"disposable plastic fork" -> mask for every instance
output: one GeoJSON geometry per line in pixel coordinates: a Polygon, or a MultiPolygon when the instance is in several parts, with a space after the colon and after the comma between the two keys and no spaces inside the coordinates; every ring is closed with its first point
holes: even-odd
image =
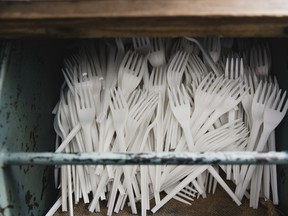
{"type": "MultiPolygon", "coordinates": [[[[195,198],[197,193],[198,193],[197,190],[194,189],[188,185],[185,187],[174,196],[173,199],[177,200],[185,204],[191,205],[190,201],[194,201],[193,197],[194,198],[195,198]]],[[[166,188],[165,191],[167,194],[171,192],[173,189],[173,188],[177,187],[177,185],[181,182],[176,182],[175,184],[170,186],[171,187],[166,188]]]]}
{"type": "Polygon", "coordinates": [[[91,90],[88,86],[87,80],[85,76],[79,75],[79,81],[77,81],[77,77],[76,79],[77,74],[74,74],[74,82],[78,84],[80,84],[75,87],[75,92],[76,90],[77,94],[75,94],[75,100],[76,108],[79,120],[80,123],[83,131],[83,136],[85,144],[85,150],[88,152],[93,152],[93,147],[91,137],[91,127],[95,119],[96,113],[95,107],[91,90]],[[83,80],[83,79],[87,81],[83,81],[83,80]]]}
{"type": "MultiPolygon", "coordinates": [[[[154,92],[159,94],[159,100],[157,110],[157,114],[155,118],[155,119],[159,118],[157,122],[156,128],[154,130],[156,138],[155,145],[155,151],[157,152],[161,152],[163,151],[164,137],[164,127],[163,122],[164,118],[166,90],[166,73],[165,66],[160,66],[162,67],[153,68],[151,74],[149,78],[149,82],[146,87],[148,91],[154,92]]],[[[160,202],[160,194],[159,196],[160,188],[161,166],[156,166],[155,169],[155,179],[154,194],[156,203],[160,202]]]]}
{"type": "MultiPolygon", "coordinates": [[[[125,140],[124,131],[125,126],[128,116],[128,106],[126,101],[124,98],[123,94],[120,89],[116,90],[116,89],[112,90],[111,91],[111,95],[110,108],[112,116],[114,126],[117,136],[119,146],[119,150],[122,152],[126,152],[125,140]]],[[[131,208],[133,214],[137,214],[137,212],[134,195],[132,185],[131,178],[131,174],[130,170],[127,166],[123,166],[124,175],[125,177],[126,187],[128,192],[131,208]]],[[[114,183],[118,182],[117,181],[116,179],[114,183]]]]}
{"type": "Polygon", "coordinates": [[[185,38],[181,38],[181,43],[182,47],[185,52],[190,53],[197,55],[198,55],[200,51],[198,46],[194,43],[190,41],[185,38]]]}
{"type": "MultiPolygon", "coordinates": [[[[227,148],[229,146],[231,146],[239,140],[243,143],[247,138],[247,131],[240,121],[236,119],[236,121],[229,123],[225,124],[217,129],[210,131],[205,134],[195,142],[195,151],[202,151],[200,152],[209,151],[220,151],[227,148]]],[[[168,184],[169,185],[174,182],[184,177],[188,173],[195,168],[191,167],[190,171],[190,168],[178,166],[163,180],[163,187],[168,184]]],[[[186,149],[180,149],[180,145],[176,147],[178,148],[174,151],[183,151],[186,149]]],[[[231,149],[232,151],[236,149],[236,147],[231,149]]]]}
{"type": "Polygon", "coordinates": [[[251,114],[252,120],[251,118],[252,128],[250,134],[247,150],[250,151],[254,150],[254,148],[256,143],[259,130],[263,122],[263,118],[266,102],[267,104],[268,99],[270,96],[272,88],[272,85],[265,82],[260,81],[253,98],[251,110],[251,114]]]}
{"type": "Polygon", "coordinates": [[[215,63],[217,63],[220,57],[221,51],[221,47],[220,38],[218,37],[209,37],[204,40],[204,43],[208,52],[215,63]]]}
{"type": "MultiPolygon", "coordinates": [[[[232,82],[224,78],[223,76],[217,77],[213,74],[210,73],[204,78],[198,87],[196,91],[194,100],[195,108],[191,118],[192,126],[191,128],[193,136],[206,121],[213,111],[225,100],[227,95],[234,94],[238,97],[237,92],[235,92],[236,88],[232,91],[233,87],[239,87],[232,82]]],[[[220,110],[223,112],[227,110],[224,106],[224,108],[220,110]]],[[[210,123],[212,122],[212,118],[209,122],[210,123]]],[[[215,122],[214,118],[212,124],[215,122]]],[[[227,98],[227,104],[229,101],[227,98]]],[[[217,112],[220,112],[219,108],[217,112]]]]}
{"type": "MultiPolygon", "coordinates": [[[[107,110],[109,106],[110,94],[110,89],[115,88],[117,83],[117,73],[119,69],[119,66],[121,62],[124,55],[124,46],[122,51],[122,47],[118,48],[117,53],[115,48],[111,47],[108,51],[107,71],[104,78],[103,83],[103,91],[102,96],[100,113],[97,118],[98,123],[99,122],[103,122],[104,121],[107,114],[107,110]]],[[[121,41],[116,39],[117,43],[120,43],[119,46],[121,46],[121,41]]]]}
{"type": "Polygon", "coordinates": [[[151,41],[151,50],[148,56],[148,59],[152,66],[154,67],[158,67],[163,66],[166,62],[166,58],[165,54],[164,43],[162,38],[152,38],[151,41]]]}
{"type": "Polygon", "coordinates": [[[204,166],[197,166],[197,168],[190,174],[184,179],[168,194],[163,198],[159,204],[154,207],[151,211],[154,213],[165,204],[172,198],[181,190],[185,187],[193,180],[201,174],[202,174],[207,168],[212,175],[213,175],[226,191],[233,199],[237,204],[238,205],[242,204],[232,191],[222,179],[216,171],[210,166],[202,165],[204,166]]]}
{"type": "Polygon", "coordinates": [[[156,93],[160,93],[162,97],[162,99],[165,99],[166,85],[166,70],[165,66],[163,66],[159,67],[153,68],[151,73],[147,84],[144,84],[145,89],[148,91],[154,92],[156,93]]]}
{"type": "Polygon", "coordinates": [[[174,56],[169,64],[167,71],[167,82],[170,88],[171,87],[176,87],[181,83],[184,72],[188,61],[189,54],[185,52],[181,51],[178,51],[174,56]]]}
{"type": "MultiPolygon", "coordinates": [[[[288,107],[288,101],[286,97],[286,91],[281,95],[281,89],[276,95],[276,88],[274,88],[274,89],[268,100],[267,104],[265,107],[263,121],[263,130],[259,141],[257,145],[255,150],[258,151],[263,151],[263,150],[272,131],[274,130],[284,117],[287,111],[288,107]]],[[[254,172],[256,168],[256,165],[251,165],[248,170],[245,178],[242,185],[241,184],[241,189],[238,194],[239,199],[240,198],[241,200],[246,190],[254,172]]]]}
{"type": "Polygon", "coordinates": [[[141,81],[145,72],[147,71],[147,67],[146,62],[147,62],[147,58],[134,52],[128,51],[123,59],[119,69],[118,80],[118,84],[119,86],[122,90],[124,95],[129,96],[130,93],[137,88],[137,87],[141,81]]]}
{"type": "Polygon", "coordinates": [[[238,82],[238,80],[236,80],[230,83],[231,82],[229,82],[220,89],[218,93],[214,94],[214,100],[222,101],[215,107],[215,111],[213,113],[200,129],[195,137],[195,140],[209,130],[209,129],[219,118],[221,116],[229,111],[239,104],[245,94],[245,87],[243,83],[242,82],[238,82]]]}
{"type": "Polygon", "coordinates": [[[127,133],[129,134],[129,138],[127,142],[128,144],[132,141],[135,136],[136,131],[138,130],[140,126],[147,118],[154,110],[157,105],[158,99],[158,94],[153,93],[149,93],[149,94],[143,97],[140,97],[140,99],[129,111],[129,113],[127,123],[127,133]]]}
{"type": "MultiPolygon", "coordinates": [[[[263,122],[263,119],[265,107],[272,90],[272,85],[267,83],[266,81],[263,85],[263,83],[264,82],[260,81],[253,98],[251,110],[251,121],[252,127],[250,131],[250,134],[247,147],[246,149],[247,151],[251,151],[255,150],[255,146],[257,142],[257,138],[260,130],[260,128],[263,122]]],[[[240,181],[243,181],[247,172],[248,166],[249,165],[242,165],[240,175],[240,181]]],[[[236,193],[238,194],[240,189],[237,185],[236,189],[236,193]]]]}
{"type": "Polygon", "coordinates": [[[257,86],[254,85],[253,79],[251,74],[249,73],[244,75],[244,82],[247,87],[247,92],[245,96],[243,98],[241,102],[247,117],[249,129],[250,128],[252,127],[252,123],[251,121],[252,117],[251,114],[252,103],[255,91],[256,91],[257,86]]]}
{"type": "Polygon", "coordinates": [[[225,77],[229,79],[235,79],[241,77],[243,77],[244,73],[244,69],[243,60],[242,58],[228,58],[226,59],[225,72],[225,77]]]}
{"type": "Polygon", "coordinates": [[[148,54],[151,48],[151,46],[150,39],[147,37],[133,37],[132,39],[134,50],[140,53],[141,54],[145,55],[148,54]]]}
{"type": "Polygon", "coordinates": [[[269,50],[267,51],[265,46],[261,46],[261,45],[252,48],[250,54],[250,66],[256,70],[257,74],[262,76],[266,76],[269,74],[269,70],[271,66],[271,61],[272,60],[268,59],[269,53],[268,55],[269,50]]]}
{"type": "Polygon", "coordinates": [[[194,147],[194,143],[190,128],[191,109],[189,100],[189,96],[185,89],[184,85],[181,85],[181,87],[177,87],[177,89],[176,89],[172,87],[170,90],[168,88],[169,103],[172,111],[175,117],[181,126],[184,132],[189,150],[189,151],[193,151],[194,147]]]}
{"type": "MultiPolygon", "coordinates": [[[[79,121],[83,132],[84,148],[86,152],[94,152],[94,147],[92,141],[92,130],[91,132],[92,125],[95,121],[96,113],[95,105],[92,94],[91,89],[88,85],[87,78],[85,74],[81,74],[79,70],[79,73],[75,74],[74,73],[75,92],[76,92],[74,97],[75,99],[76,109],[78,116],[79,121]]],[[[90,181],[88,181],[88,188],[91,190],[95,187],[96,181],[96,177],[94,172],[94,168],[90,166],[89,169],[86,166],[90,181]],[[90,188],[89,188],[89,184],[90,182],[90,188]]]]}
{"type": "Polygon", "coordinates": [[[191,83],[195,83],[197,87],[201,81],[205,75],[206,76],[208,74],[208,70],[204,63],[202,61],[198,56],[191,54],[190,55],[187,63],[187,67],[185,71],[185,83],[186,85],[190,85],[191,83]]]}

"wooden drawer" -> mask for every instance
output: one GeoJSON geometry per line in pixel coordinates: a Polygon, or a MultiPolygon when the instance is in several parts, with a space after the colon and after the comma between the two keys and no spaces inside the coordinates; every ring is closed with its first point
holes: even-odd
{"type": "Polygon", "coordinates": [[[67,38],[84,37],[111,37],[144,35],[151,36],[200,36],[215,35],[243,37],[286,37],[288,33],[288,3],[284,0],[265,0],[261,1],[239,0],[223,0],[219,1],[203,0],[111,0],[62,1],[54,1],[50,0],[40,1],[35,0],[31,1],[0,1],[0,37],[63,37],[67,38]]]}

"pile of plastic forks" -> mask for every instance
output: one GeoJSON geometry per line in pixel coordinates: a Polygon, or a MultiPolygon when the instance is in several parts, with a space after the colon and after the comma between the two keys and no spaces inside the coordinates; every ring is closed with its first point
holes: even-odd
{"type": "MultiPolygon", "coordinates": [[[[257,44],[246,51],[229,41],[229,51],[226,41],[221,42],[221,38],[206,38],[195,43],[195,39],[183,38],[178,39],[164,38],[140,38],[122,39],[118,38],[114,41],[108,40],[103,43],[90,43],[79,48],[79,52],[64,61],[63,73],[65,80],[61,89],[60,99],[53,112],[55,116],[54,127],[57,134],[56,145],[56,152],[158,152],[253,151],[272,151],[276,149],[274,130],[284,117],[288,108],[286,93],[279,89],[276,79],[268,78],[271,67],[271,56],[268,45],[257,44]]],[[[55,167],[55,185],[61,189],[61,197],[46,215],[52,215],[59,207],[73,215],[73,203],[77,204],[82,199],[89,204],[89,212],[99,212],[104,207],[100,204],[103,200],[107,200],[107,215],[117,213],[127,205],[131,208],[131,214],[137,214],[136,202],[141,203],[141,215],[146,215],[147,210],[156,212],[172,199],[189,205],[198,198],[207,196],[207,193],[214,193],[218,184],[222,187],[236,204],[240,205],[245,194],[250,200],[250,207],[257,208],[262,193],[269,200],[271,190],[274,203],[278,204],[276,166],[221,165],[185,166],[113,166],[109,165],[87,166],[69,166],[55,167]],[[236,186],[235,192],[225,181],[232,181],[236,186]],[[226,175],[226,180],[218,174],[221,169],[226,175]],[[155,206],[151,206],[151,198],[155,198],[155,206]],[[165,194],[160,199],[160,192],[165,194]],[[60,168],[60,184],[58,181],[60,168]]]]}

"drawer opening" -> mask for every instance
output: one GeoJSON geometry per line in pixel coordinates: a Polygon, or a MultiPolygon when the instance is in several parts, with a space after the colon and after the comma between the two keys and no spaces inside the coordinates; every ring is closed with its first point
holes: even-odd
{"type": "MultiPolygon", "coordinates": [[[[115,45],[115,39],[76,39],[62,40],[48,39],[10,40],[11,47],[8,64],[5,71],[0,74],[0,98],[0,146],[1,152],[54,152],[56,135],[53,126],[55,116],[51,113],[59,98],[61,86],[64,80],[61,70],[63,66],[63,60],[69,58],[75,53],[79,53],[80,48],[92,43],[100,47],[103,43],[115,45]]],[[[1,176],[5,183],[0,188],[8,192],[6,196],[0,195],[0,199],[8,199],[9,205],[1,206],[3,213],[9,212],[13,215],[45,215],[59,197],[59,190],[55,189],[54,182],[54,166],[21,165],[19,166],[6,166],[0,170],[1,176]]],[[[284,215],[288,213],[285,207],[288,203],[286,193],[288,186],[287,178],[288,172],[287,165],[277,165],[278,177],[279,205],[275,207],[269,202],[261,201],[258,210],[250,209],[248,199],[243,200],[242,206],[238,207],[218,184],[215,196],[207,193],[207,198],[201,198],[197,199],[189,206],[174,200],[156,212],[156,215],[192,214],[199,215],[211,214],[217,212],[223,216],[224,209],[227,214],[250,215],[269,215],[269,211],[284,215]],[[207,209],[207,205],[211,205],[211,209],[207,209]]],[[[287,39],[275,38],[264,38],[256,39],[248,38],[241,40],[254,44],[269,44],[272,62],[271,67],[271,75],[276,77],[280,88],[284,90],[288,90],[288,43],[287,39]]],[[[286,115],[275,131],[277,151],[287,151],[287,134],[288,120],[286,115]]],[[[87,205],[81,203],[74,209],[74,215],[88,214],[87,205]]],[[[126,205],[123,214],[131,214],[131,209],[126,205]]],[[[132,41],[128,37],[126,47],[133,47],[132,41]]],[[[138,214],[141,214],[141,204],[137,203],[138,214]]],[[[227,180],[228,185],[234,190],[235,185],[227,180]]],[[[7,41],[0,42],[0,48],[3,48],[7,41]]],[[[220,175],[225,179],[227,175],[221,170],[220,175]]],[[[66,213],[60,213],[60,208],[56,215],[66,215],[66,213]]],[[[199,57],[204,61],[201,52],[199,57]]],[[[161,193],[162,198],[167,194],[161,193]]],[[[233,43],[238,43],[236,38],[233,43]]],[[[106,206],[105,201],[101,205],[106,206]]],[[[179,39],[175,38],[173,43],[179,39]]],[[[107,214],[104,209],[102,213],[107,214]]],[[[151,202],[151,209],[154,203],[151,202]]]]}

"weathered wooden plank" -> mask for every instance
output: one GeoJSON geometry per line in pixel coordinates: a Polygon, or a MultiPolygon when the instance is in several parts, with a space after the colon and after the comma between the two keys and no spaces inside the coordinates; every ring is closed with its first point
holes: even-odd
{"type": "Polygon", "coordinates": [[[89,1],[85,0],[79,1],[65,1],[55,1],[51,2],[47,1],[31,1],[15,2],[7,1],[1,2],[0,13],[0,18],[32,18],[36,19],[41,18],[69,18],[122,17],[165,17],[184,16],[195,17],[199,16],[218,17],[216,16],[222,17],[226,16],[233,17],[243,16],[250,17],[260,17],[264,16],[279,17],[288,15],[288,5],[286,0],[264,0],[260,1],[240,0],[220,0],[216,1],[210,0],[99,0],[89,1]]]}
{"type": "Polygon", "coordinates": [[[172,18],[136,18],[98,19],[79,19],[51,20],[47,19],[39,20],[10,20],[0,21],[0,37],[62,37],[67,38],[80,37],[84,38],[99,37],[143,36],[211,36],[215,35],[237,37],[286,37],[287,33],[288,19],[274,19],[264,18],[260,20],[256,19],[244,19],[239,18],[227,19],[213,19],[179,18],[176,17],[172,18]]]}
{"type": "Polygon", "coordinates": [[[265,0],[261,1],[237,0],[223,0],[219,1],[205,0],[99,0],[95,1],[44,1],[12,2],[10,1],[0,2],[0,37],[103,37],[126,36],[182,36],[186,35],[195,36],[215,35],[234,36],[261,36],[272,37],[287,36],[288,20],[288,5],[285,0],[265,0]]]}

